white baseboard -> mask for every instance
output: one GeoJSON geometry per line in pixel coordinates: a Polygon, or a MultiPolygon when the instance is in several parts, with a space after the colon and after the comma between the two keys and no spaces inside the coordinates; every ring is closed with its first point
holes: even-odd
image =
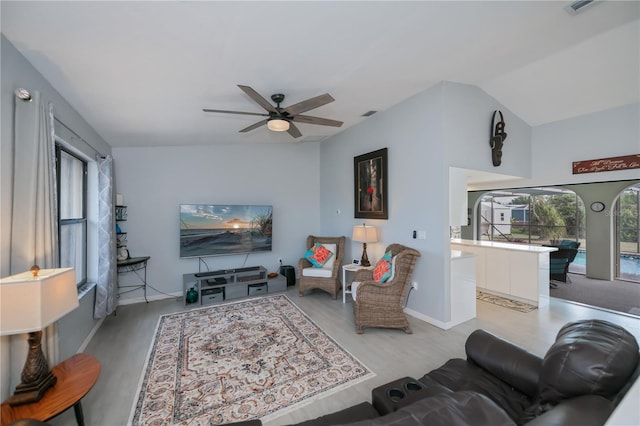
{"type": "Polygon", "coordinates": [[[411,316],[426,322],[442,329],[447,329],[446,324],[440,321],[423,314],[414,310],[405,307],[404,310],[405,313],[411,316]]]}
{"type": "MultiPolygon", "coordinates": [[[[176,293],[162,294],[151,296],[147,296],[147,301],[154,301],[163,300],[181,297],[183,296],[182,292],[174,292],[176,293]]],[[[141,297],[122,299],[118,299],[118,306],[141,303],[145,303],[145,298],[141,296],[141,297]]]]}
{"type": "Polygon", "coordinates": [[[85,338],[80,346],[77,351],[77,353],[83,353],[89,343],[99,328],[102,324],[105,318],[102,318],[98,321],[97,321],[93,328],[85,338]]]}
{"type": "Polygon", "coordinates": [[[443,322],[430,317],[414,310],[405,307],[404,310],[405,313],[411,316],[426,322],[444,330],[447,330],[465,321],[456,323],[452,322],[443,322]]]}

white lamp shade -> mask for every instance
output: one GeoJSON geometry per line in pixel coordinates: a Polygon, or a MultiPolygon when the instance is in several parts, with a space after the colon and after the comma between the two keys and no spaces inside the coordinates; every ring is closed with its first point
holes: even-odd
{"type": "Polygon", "coordinates": [[[269,130],[276,131],[280,131],[280,132],[289,130],[290,126],[289,122],[285,120],[279,119],[272,119],[267,122],[267,126],[269,130]]]}
{"type": "Polygon", "coordinates": [[[373,243],[378,241],[377,233],[377,229],[373,226],[362,225],[358,226],[354,226],[353,230],[352,239],[353,241],[367,243],[373,243]]]}
{"type": "Polygon", "coordinates": [[[79,306],[76,284],[75,272],[74,268],[59,268],[57,269],[42,269],[36,278],[31,272],[25,272],[0,279],[0,335],[16,334],[42,330],[79,306]]]}

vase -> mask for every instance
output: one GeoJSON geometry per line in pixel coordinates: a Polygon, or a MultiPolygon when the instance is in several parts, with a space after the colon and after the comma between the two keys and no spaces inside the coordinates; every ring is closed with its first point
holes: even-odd
{"type": "Polygon", "coordinates": [[[198,293],[193,287],[189,289],[186,294],[186,303],[189,304],[196,303],[198,299],[198,293]]]}

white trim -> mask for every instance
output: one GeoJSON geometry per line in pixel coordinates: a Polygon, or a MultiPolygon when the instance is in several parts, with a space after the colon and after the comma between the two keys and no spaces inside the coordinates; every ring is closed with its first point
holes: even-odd
{"type": "Polygon", "coordinates": [[[80,346],[77,351],[77,353],[83,353],[86,348],[92,339],[95,334],[98,330],[104,321],[105,318],[101,318],[94,326],[90,332],[85,338],[80,346]]]}
{"type": "MultiPolygon", "coordinates": [[[[182,297],[182,292],[176,292],[172,293],[165,293],[157,295],[151,296],[147,296],[147,301],[154,301],[170,299],[182,297]]],[[[118,299],[117,306],[122,306],[131,304],[144,303],[146,302],[144,296],[139,296],[141,297],[122,299],[118,299]]]]}
{"type": "Polygon", "coordinates": [[[426,322],[442,329],[447,330],[452,327],[456,325],[448,322],[444,322],[440,321],[409,308],[404,308],[404,312],[409,315],[413,317],[426,322]]]}

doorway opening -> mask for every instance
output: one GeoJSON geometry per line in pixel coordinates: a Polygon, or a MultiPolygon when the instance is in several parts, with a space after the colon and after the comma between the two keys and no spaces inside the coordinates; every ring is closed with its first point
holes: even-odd
{"type": "Polygon", "coordinates": [[[569,240],[581,243],[580,248],[586,253],[586,246],[585,207],[581,198],[574,192],[565,188],[547,187],[545,188],[530,188],[493,191],[484,195],[478,204],[477,221],[478,239],[483,240],[533,244],[537,245],[556,244],[563,240],[569,240]]]}

